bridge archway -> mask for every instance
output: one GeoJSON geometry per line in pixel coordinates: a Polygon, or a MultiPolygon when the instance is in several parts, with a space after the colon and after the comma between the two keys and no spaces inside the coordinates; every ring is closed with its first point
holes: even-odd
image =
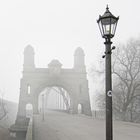
{"type": "Polygon", "coordinates": [[[44,89],[39,95],[38,100],[38,105],[39,111],[40,113],[43,107],[44,107],[45,111],[47,109],[64,110],[68,112],[70,108],[70,101],[71,99],[68,92],[64,89],[60,87],[48,87],[44,89]],[[44,106],[43,104],[44,102],[44,106]]]}
{"type": "Polygon", "coordinates": [[[78,104],[78,114],[83,114],[83,108],[82,104],[78,104]]]}
{"type": "Polygon", "coordinates": [[[23,126],[23,130],[25,129],[24,125],[27,123],[24,123],[26,119],[26,104],[31,103],[33,108],[33,112],[34,114],[38,114],[39,113],[38,106],[38,97],[41,92],[47,87],[60,87],[66,90],[69,94],[70,99],[70,103],[69,112],[74,113],[78,113],[78,104],[80,103],[82,106],[82,113],[87,115],[91,115],[91,110],[89,96],[88,83],[85,64],[85,55],[83,49],[79,48],[77,48],[74,54],[74,64],[72,68],[62,68],[62,64],[57,60],[55,59],[53,60],[49,63],[47,68],[38,68],[35,66],[34,57],[34,50],[32,46],[28,45],[25,49],[24,54],[23,75],[20,81],[20,92],[18,109],[17,116],[15,123],[17,129],[19,125],[20,126],[23,126]]]}

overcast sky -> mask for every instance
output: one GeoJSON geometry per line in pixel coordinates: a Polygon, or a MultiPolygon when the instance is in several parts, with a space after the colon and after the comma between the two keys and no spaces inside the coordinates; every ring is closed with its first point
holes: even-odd
{"type": "Polygon", "coordinates": [[[101,37],[96,20],[98,19],[99,14],[103,14],[105,11],[106,5],[109,4],[110,11],[116,16],[120,16],[120,20],[119,20],[115,38],[112,40],[115,46],[119,42],[126,43],[127,40],[132,37],[140,37],[140,4],[139,0],[3,0],[5,1],[0,0],[0,66],[0,89],[5,91],[5,97],[10,100],[14,101],[18,101],[20,79],[22,75],[23,57],[23,51],[25,47],[29,44],[33,46],[35,50],[35,62],[37,67],[47,67],[48,63],[53,59],[59,59],[63,66],[64,67],[73,67],[73,58],[74,50],[79,46],[83,48],[85,52],[86,58],[86,64],[88,68],[92,64],[97,64],[101,57],[104,51],[104,41],[101,37]]]}

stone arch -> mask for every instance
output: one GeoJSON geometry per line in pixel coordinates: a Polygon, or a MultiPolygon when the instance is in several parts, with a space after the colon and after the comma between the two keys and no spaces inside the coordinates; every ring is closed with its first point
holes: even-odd
{"type": "Polygon", "coordinates": [[[78,114],[83,114],[83,106],[80,102],[77,107],[78,109],[78,114]]]}
{"type": "Polygon", "coordinates": [[[65,85],[59,84],[60,85],[53,84],[49,85],[51,84],[43,83],[45,84],[41,84],[41,86],[40,86],[36,89],[36,93],[38,97],[40,93],[47,87],[61,87],[66,90],[69,94],[70,98],[72,94],[71,95],[72,91],[73,90],[69,89],[71,88],[65,85]]]}
{"type": "Polygon", "coordinates": [[[75,91],[71,89],[72,88],[63,83],[55,84],[56,83],[52,84],[49,84],[45,82],[46,83],[43,83],[36,88],[36,91],[35,95],[38,99],[40,94],[40,93],[44,91],[47,87],[60,87],[67,91],[68,94],[70,99],[70,106],[69,110],[73,110],[73,113],[77,113],[77,111],[78,111],[76,107],[75,106],[77,105],[74,105],[75,96],[71,96],[73,95],[75,91]]]}
{"type": "Polygon", "coordinates": [[[39,103],[38,104],[39,108],[38,106],[39,112],[41,112],[42,104],[42,100],[43,100],[41,95],[43,94],[44,95],[43,99],[44,97],[45,108],[52,109],[57,109],[64,110],[68,112],[70,108],[70,95],[67,90],[62,87],[54,86],[50,87],[45,87],[45,89],[41,90],[39,91],[41,91],[40,94],[37,95],[39,96],[38,99],[39,103]],[[50,102],[49,100],[51,99],[52,101],[50,102]]]}
{"type": "Polygon", "coordinates": [[[26,117],[28,118],[32,117],[33,113],[33,105],[31,103],[27,103],[26,106],[26,117]]]}

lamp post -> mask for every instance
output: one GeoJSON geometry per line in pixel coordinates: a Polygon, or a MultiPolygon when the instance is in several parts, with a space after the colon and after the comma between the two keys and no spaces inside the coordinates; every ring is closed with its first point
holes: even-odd
{"type": "Polygon", "coordinates": [[[106,140],[113,140],[113,131],[112,114],[112,81],[111,64],[111,54],[113,49],[115,49],[115,47],[112,47],[111,49],[111,43],[112,45],[111,38],[113,38],[114,37],[117,25],[117,24],[119,17],[115,17],[109,10],[109,9],[107,5],[105,13],[101,16],[99,16],[99,19],[97,21],[102,36],[105,40],[104,45],[105,43],[105,55],[102,57],[105,58],[105,78],[106,96],[106,140]]]}
{"type": "Polygon", "coordinates": [[[44,118],[45,114],[44,110],[45,112],[44,107],[44,94],[42,94],[42,120],[43,122],[45,120],[45,116],[44,118]]]}

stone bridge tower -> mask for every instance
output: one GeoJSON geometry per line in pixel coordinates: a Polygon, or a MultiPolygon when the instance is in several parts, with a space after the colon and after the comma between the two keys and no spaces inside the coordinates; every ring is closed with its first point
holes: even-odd
{"type": "Polygon", "coordinates": [[[15,124],[11,128],[11,130],[19,131],[18,130],[20,126],[20,130],[25,129],[24,125],[26,125],[25,121],[24,121],[26,117],[26,104],[30,103],[33,107],[33,113],[36,114],[38,113],[38,98],[40,93],[47,87],[54,87],[52,86],[60,87],[64,88],[68,93],[70,97],[70,112],[73,113],[77,113],[78,111],[78,105],[79,103],[82,107],[82,113],[87,115],[91,115],[91,109],[90,104],[89,93],[87,77],[85,65],[85,56],[84,52],[82,48],[77,48],[74,54],[74,63],[73,68],[69,69],[65,68],[62,68],[62,64],[57,60],[53,60],[48,64],[48,68],[37,68],[35,67],[34,58],[34,51],[33,47],[29,45],[25,48],[24,53],[23,75],[20,82],[20,93],[18,110],[17,117],[15,124]]]}

